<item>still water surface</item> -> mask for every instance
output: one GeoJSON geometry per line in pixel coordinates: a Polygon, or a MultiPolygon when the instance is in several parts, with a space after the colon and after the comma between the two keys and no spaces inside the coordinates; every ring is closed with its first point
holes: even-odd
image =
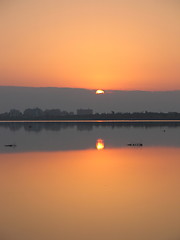
{"type": "Polygon", "coordinates": [[[0,127],[0,239],[7,240],[57,240],[120,240],[180,240],[180,231],[179,227],[180,217],[180,126],[171,124],[113,124],[93,123],[89,124],[77,123],[2,123],[0,127]],[[130,143],[143,143],[142,147],[136,147],[126,146],[130,143]],[[4,145],[14,145],[9,147],[4,145]]]}

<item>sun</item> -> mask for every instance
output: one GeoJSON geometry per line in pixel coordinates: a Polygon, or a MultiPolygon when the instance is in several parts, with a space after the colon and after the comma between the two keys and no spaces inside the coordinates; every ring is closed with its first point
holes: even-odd
{"type": "Polygon", "coordinates": [[[104,90],[100,89],[98,89],[97,91],[96,89],[96,94],[104,94],[105,93],[104,90]]]}

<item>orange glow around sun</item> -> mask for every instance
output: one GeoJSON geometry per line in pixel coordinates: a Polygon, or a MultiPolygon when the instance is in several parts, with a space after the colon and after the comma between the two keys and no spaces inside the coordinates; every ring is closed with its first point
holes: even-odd
{"type": "Polygon", "coordinates": [[[98,89],[96,92],[96,94],[104,94],[104,90],[98,89]]]}
{"type": "Polygon", "coordinates": [[[102,139],[98,139],[96,142],[96,148],[97,150],[101,150],[104,149],[105,145],[104,147],[104,141],[102,139]]]}
{"type": "Polygon", "coordinates": [[[180,9],[180,5],[178,0],[168,0],[160,1],[152,0],[122,1],[118,0],[106,1],[101,0],[95,1],[88,1],[76,0],[62,1],[26,0],[24,1],[0,1],[0,26],[1,38],[0,51],[1,55],[0,60],[0,86],[48,87],[69,88],[83,88],[91,90],[101,98],[103,93],[108,94],[108,90],[138,90],[159,91],[180,90],[180,73],[179,69],[180,55],[180,33],[179,29],[180,9]],[[1,8],[1,2],[5,3],[1,8]],[[98,88],[103,87],[104,91],[98,88]]]}

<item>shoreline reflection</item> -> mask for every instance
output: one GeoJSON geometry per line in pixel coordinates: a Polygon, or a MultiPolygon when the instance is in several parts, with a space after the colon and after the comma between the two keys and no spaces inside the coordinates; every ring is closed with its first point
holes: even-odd
{"type": "Polygon", "coordinates": [[[0,129],[4,129],[2,128],[8,129],[12,131],[19,131],[23,129],[24,130],[30,132],[40,132],[44,130],[53,131],[60,131],[63,129],[72,129],[72,128],[78,131],[92,131],[98,128],[109,128],[113,129],[126,128],[146,128],[144,129],[153,128],[160,128],[158,127],[165,128],[180,128],[180,122],[174,122],[170,121],[164,122],[145,122],[141,121],[129,122],[108,122],[98,121],[96,122],[0,122],[0,129]]]}
{"type": "Polygon", "coordinates": [[[161,146],[166,147],[176,147],[180,148],[180,125],[177,123],[115,123],[52,123],[49,122],[45,123],[32,123],[27,122],[23,123],[0,123],[0,152],[8,153],[19,152],[47,151],[65,151],[72,150],[99,149],[99,150],[104,148],[104,143],[106,143],[105,148],[125,148],[130,143],[142,143],[142,148],[147,147],[157,147],[161,146]],[[11,147],[4,147],[7,146],[16,146],[15,148],[11,147]],[[96,142],[101,139],[101,141],[96,142]]]}

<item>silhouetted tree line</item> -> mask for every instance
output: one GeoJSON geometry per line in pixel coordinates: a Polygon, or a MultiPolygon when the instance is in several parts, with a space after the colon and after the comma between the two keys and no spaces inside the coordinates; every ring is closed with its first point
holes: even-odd
{"type": "Polygon", "coordinates": [[[135,112],[131,113],[129,112],[123,113],[119,112],[115,113],[113,110],[111,113],[99,113],[83,115],[79,115],[75,114],[72,112],[62,111],[59,109],[42,110],[39,108],[29,108],[22,112],[16,109],[13,109],[8,112],[2,113],[0,115],[0,120],[140,120],[180,120],[180,113],[176,112],[170,112],[166,113],[160,112],[147,112],[149,111],[141,112],[135,112]]]}

